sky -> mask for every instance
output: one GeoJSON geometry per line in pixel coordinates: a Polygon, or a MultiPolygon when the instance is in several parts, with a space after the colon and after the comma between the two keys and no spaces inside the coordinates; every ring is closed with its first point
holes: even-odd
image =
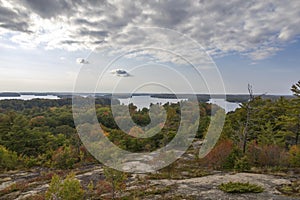
{"type": "Polygon", "coordinates": [[[157,1],[86,0],[0,0],[0,91],[70,92],[74,91],[83,92],[176,92],[219,93],[225,92],[229,94],[247,93],[247,83],[252,84],[254,93],[281,94],[291,94],[290,87],[300,79],[300,2],[296,0],[262,0],[231,0],[225,1],[213,0],[157,1]],[[117,73],[122,71],[125,76],[117,73]]]}

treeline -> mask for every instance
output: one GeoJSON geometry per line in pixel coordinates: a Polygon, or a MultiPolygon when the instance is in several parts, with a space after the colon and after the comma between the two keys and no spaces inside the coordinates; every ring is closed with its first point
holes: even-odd
{"type": "MultiPolygon", "coordinates": [[[[72,104],[72,98],[63,98],[61,99],[50,100],[48,99],[36,99],[28,100],[26,101],[17,99],[1,100],[0,103],[0,112],[4,112],[8,110],[18,111],[22,111],[26,109],[35,109],[33,108],[40,109],[44,109],[54,107],[71,106],[72,104]]],[[[111,105],[111,99],[109,98],[96,98],[95,100],[95,104],[100,105],[111,105]]],[[[113,100],[113,104],[115,104],[119,103],[118,100],[113,100]]]]}
{"type": "MultiPolygon", "coordinates": [[[[73,117],[71,99],[51,100],[34,99],[29,101],[15,100],[8,100],[0,101],[0,106],[1,110],[0,117],[0,165],[1,169],[12,169],[20,167],[26,167],[41,166],[67,169],[77,167],[84,164],[97,162],[87,151],[82,144],[75,127],[73,117]]],[[[143,138],[138,139],[132,136],[143,132],[144,130],[136,126],[128,130],[130,134],[125,133],[118,127],[112,113],[110,102],[106,99],[102,100],[98,99],[95,105],[97,118],[101,126],[111,141],[120,147],[134,152],[151,151],[163,146],[169,142],[175,135],[180,124],[180,104],[164,104],[167,114],[167,120],[164,124],[163,128],[157,134],[152,137],[143,139],[143,138]]],[[[136,106],[129,104],[130,116],[135,123],[143,127],[150,123],[149,110],[145,108],[138,111],[136,106]]],[[[199,105],[201,117],[197,138],[201,138],[205,132],[209,123],[209,117],[211,110],[211,105],[203,103],[199,105]]],[[[119,122],[124,123],[128,120],[126,117],[118,117],[119,122]]],[[[128,110],[128,107],[119,105],[124,110],[128,110]]]]}

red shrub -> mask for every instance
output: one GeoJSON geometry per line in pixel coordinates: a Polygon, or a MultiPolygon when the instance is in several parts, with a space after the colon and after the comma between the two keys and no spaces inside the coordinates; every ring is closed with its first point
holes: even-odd
{"type": "Polygon", "coordinates": [[[112,189],[112,188],[109,182],[108,182],[104,180],[100,180],[97,184],[96,187],[96,191],[98,195],[104,194],[107,193],[111,193],[112,189]]]}
{"type": "Polygon", "coordinates": [[[249,160],[249,161],[252,165],[261,167],[274,166],[283,166],[287,165],[287,152],[282,147],[275,145],[258,145],[254,143],[251,143],[248,147],[247,152],[247,156],[249,160]]]}
{"type": "Polygon", "coordinates": [[[202,165],[203,164],[206,167],[217,169],[223,168],[222,167],[224,163],[225,163],[227,158],[231,152],[233,148],[233,143],[231,140],[227,139],[228,140],[224,140],[218,143],[209,154],[200,161],[202,165]]]}

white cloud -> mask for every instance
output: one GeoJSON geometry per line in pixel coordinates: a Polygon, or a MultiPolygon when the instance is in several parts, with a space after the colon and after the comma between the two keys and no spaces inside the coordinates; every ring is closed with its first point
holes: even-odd
{"type": "MultiPolygon", "coordinates": [[[[166,47],[170,51],[183,56],[189,55],[195,51],[195,46],[187,48],[191,42],[177,35],[166,31],[145,31],[145,29],[138,29],[134,27],[158,27],[174,29],[194,39],[200,44],[213,56],[222,56],[234,53],[248,56],[254,60],[264,59],[275,54],[282,49],[284,45],[296,38],[300,33],[300,3],[296,0],[283,1],[279,0],[271,0],[259,1],[229,0],[223,3],[217,0],[205,1],[196,1],[192,0],[186,1],[137,1],[133,2],[127,1],[100,1],[64,0],[60,1],[32,0],[21,1],[17,4],[10,0],[0,4],[1,9],[12,16],[12,20],[7,20],[6,15],[0,15],[0,28],[13,32],[8,36],[14,42],[28,48],[43,46],[47,49],[63,48],[71,51],[85,49],[92,49],[100,44],[100,49],[105,50],[112,47],[119,52],[123,53],[133,49],[148,47],[157,49],[166,47]]],[[[150,55],[162,61],[183,63],[183,60],[166,52],[152,50],[150,55]]],[[[199,55],[192,60],[199,62],[199,55]]],[[[4,33],[0,29],[0,34],[4,33]]]]}

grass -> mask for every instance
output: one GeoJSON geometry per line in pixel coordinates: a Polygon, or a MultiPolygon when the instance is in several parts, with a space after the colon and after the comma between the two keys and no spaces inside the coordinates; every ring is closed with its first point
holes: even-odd
{"type": "Polygon", "coordinates": [[[223,183],[217,187],[219,188],[219,189],[227,193],[260,193],[264,191],[263,187],[260,186],[255,184],[250,184],[249,182],[245,183],[239,182],[229,182],[227,183],[223,183]]]}

